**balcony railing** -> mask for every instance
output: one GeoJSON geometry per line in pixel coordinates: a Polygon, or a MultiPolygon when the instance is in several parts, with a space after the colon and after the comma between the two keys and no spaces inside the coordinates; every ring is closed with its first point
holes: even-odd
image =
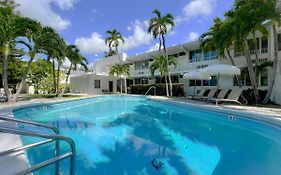
{"type": "MultiPolygon", "coordinates": [[[[263,54],[268,53],[268,48],[265,48],[258,50],[258,54],[263,54]]],[[[240,57],[246,55],[242,52],[235,52],[234,55],[234,57],[240,57]]],[[[255,54],[255,50],[250,50],[250,54],[253,55],[255,54]]]]}

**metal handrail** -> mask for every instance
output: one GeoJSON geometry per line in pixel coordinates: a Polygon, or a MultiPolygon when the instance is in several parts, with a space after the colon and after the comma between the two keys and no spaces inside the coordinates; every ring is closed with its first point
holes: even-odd
{"type": "MultiPolygon", "coordinates": [[[[17,119],[8,115],[2,115],[4,114],[0,115],[0,120],[11,122],[19,123],[24,124],[30,125],[37,126],[45,128],[52,130],[55,134],[60,135],[59,132],[59,131],[56,127],[49,125],[41,123],[34,122],[26,120],[17,119]]],[[[56,141],[55,146],[55,156],[58,156],[59,154],[60,147],[59,145],[59,141],[56,141]]],[[[55,164],[56,174],[59,174],[59,163],[57,163],[55,164]]]]}
{"type": "Polygon", "coordinates": [[[71,138],[58,135],[43,133],[25,130],[23,129],[14,128],[1,126],[0,128],[0,132],[2,132],[12,134],[28,136],[34,137],[45,138],[49,140],[39,142],[21,147],[5,151],[3,154],[13,153],[22,150],[28,149],[42,144],[51,142],[51,140],[54,141],[64,141],[69,144],[70,150],[70,152],[65,153],[62,155],[56,155],[55,157],[35,165],[28,168],[17,173],[15,174],[18,175],[22,175],[34,172],[34,171],[42,168],[54,163],[56,163],[68,157],[70,157],[70,175],[74,175],[75,173],[75,160],[76,152],[75,143],[71,138]]]}
{"type": "Polygon", "coordinates": [[[146,96],[148,93],[151,89],[154,89],[154,96],[156,96],[156,87],[155,86],[151,86],[145,94],[146,96]]]}
{"type": "Polygon", "coordinates": [[[53,130],[55,134],[59,135],[59,132],[57,128],[53,126],[41,123],[34,122],[26,120],[17,119],[7,115],[0,115],[0,120],[13,122],[25,124],[37,126],[53,130]]]}

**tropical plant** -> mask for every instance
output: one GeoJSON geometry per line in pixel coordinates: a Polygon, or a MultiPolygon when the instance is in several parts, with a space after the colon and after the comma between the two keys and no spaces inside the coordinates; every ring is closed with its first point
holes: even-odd
{"type": "Polygon", "coordinates": [[[153,63],[150,66],[151,73],[154,78],[155,71],[158,70],[160,74],[160,77],[163,78],[163,77],[165,78],[166,90],[166,95],[169,96],[169,89],[167,79],[168,71],[167,67],[171,65],[176,66],[176,58],[172,56],[168,57],[168,61],[165,56],[156,56],[154,59],[153,63]]]}
{"type": "Polygon", "coordinates": [[[123,85],[122,81],[122,77],[124,78],[125,90],[125,94],[126,92],[126,77],[128,77],[130,75],[129,70],[129,65],[127,64],[116,64],[112,66],[110,71],[109,74],[112,75],[117,76],[119,78],[120,82],[121,94],[123,90],[122,83],[123,85]]]}
{"type": "Polygon", "coordinates": [[[42,85],[46,78],[47,77],[50,75],[52,75],[52,66],[51,62],[48,61],[41,58],[37,60],[32,62],[30,68],[30,70],[27,77],[27,81],[29,85],[34,86],[35,92],[37,95],[39,91],[39,90],[44,91],[50,91],[52,83],[49,82],[48,84],[49,90],[46,90],[46,88],[41,88],[44,86],[42,85]]]}
{"type": "Polygon", "coordinates": [[[105,44],[107,44],[109,48],[109,55],[111,55],[115,53],[116,54],[117,54],[121,65],[121,61],[120,56],[118,50],[119,44],[120,46],[120,40],[123,44],[125,43],[125,39],[123,37],[120,32],[119,32],[115,29],[111,30],[109,30],[106,32],[109,36],[106,38],[105,39],[105,44]]]}
{"type": "Polygon", "coordinates": [[[66,78],[64,88],[63,87],[62,91],[59,96],[62,97],[65,91],[68,86],[67,87],[68,80],[72,69],[73,70],[77,70],[78,65],[79,66],[82,66],[86,72],[88,70],[87,63],[88,65],[88,60],[80,54],[80,52],[76,45],[69,45],[68,47],[67,45],[66,56],[69,61],[70,61],[70,65],[66,74],[66,78]]]}
{"type": "MultiPolygon", "coordinates": [[[[232,30],[229,25],[225,25],[226,21],[219,19],[221,18],[216,17],[215,19],[214,17],[214,24],[209,28],[208,32],[203,33],[200,37],[200,42],[201,40],[200,46],[202,49],[207,51],[212,50],[216,50],[220,58],[228,58],[233,66],[235,66],[235,63],[233,57],[230,53],[230,50],[233,49],[233,45],[231,35],[227,34],[232,30]]],[[[241,84],[240,80],[238,76],[235,76],[236,81],[238,82],[239,86],[241,86],[241,84]]]]}
{"type": "MultiPolygon", "coordinates": [[[[161,52],[161,49],[163,45],[165,55],[168,62],[168,57],[167,53],[165,36],[168,32],[170,28],[172,30],[175,25],[174,19],[173,15],[169,13],[165,15],[162,16],[161,12],[159,10],[155,9],[152,13],[153,13],[157,16],[150,19],[149,22],[148,32],[152,34],[155,40],[158,36],[159,42],[159,52],[161,52]]],[[[167,73],[169,81],[170,87],[170,94],[167,94],[167,96],[173,96],[172,91],[172,84],[171,77],[169,72],[168,67],[166,69],[168,70],[167,73]]]]}
{"type": "MultiPolygon", "coordinates": [[[[280,13],[278,14],[275,9],[276,1],[274,0],[254,0],[250,1],[244,0],[236,0],[233,8],[229,11],[225,13],[225,19],[221,25],[221,29],[214,33],[215,38],[220,38],[215,40],[216,41],[210,44],[215,44],[216,48],[220,48],[222,45],[224,49],[231,46],[235,46],[235,50],[239,50],[243,52],[245,56],[247,64],[249,75],[251,81],[253,92],[257,102],[261,101],[260,100],[258,89],[258,85],[254,65],[250,54],[249,43],[247,39],[248,35],[252,33],[255,38],[255,33],[254,31],[258,30],[264,34],[265,29],[263,24],[268,20],[276,19],[274,20],[280,19],[280,13]],[[218,41],[224,41],[228,44],[223,43],[218,41]],[[224,38],[225,34],[228,37],[224,38]]],[[[256,55],[256,61],[258,58],[257,53],[256,55]]],[[[254,38],[254,44],[256,41],[254,38]]],[[[255,50],[257,47],[255,45],[255,50]]],[[[224,52],[221,48],[220,50],[224,52]]]]}
{"type": "Polygon", "coordinates": [[[41,25],[37,22],[28,18],[22,17],[14,12],[15,5],[14,1],[3,1],[0,5],[0,41],[1,55],[3,63],[2,76],[2,81],[7,100],[10,102],[14,99],[16,99],[22,87],[24,79],[25,79],[31,62],[28,63],[26,68],[23,74],[22,80],[19,87],[17,92],[14,98],[12,99],[8,89],[8,79],[7,72],[8,62],[11,58],[15,56],[14,51],[18,50],[15,48],[17,44],[23,42],[24,39],[30,39],[38,30],[41,25]]]}

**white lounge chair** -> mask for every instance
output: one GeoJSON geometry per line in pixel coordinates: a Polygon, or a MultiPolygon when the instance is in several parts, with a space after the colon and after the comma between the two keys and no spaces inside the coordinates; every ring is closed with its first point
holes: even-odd
{"type": "Polygon", "coordinates": [[[214,97],[208,99],[208,103],[210,101],[215,101],[217,99],[224,99],[229,90],[230,89],[221,89],[219,93],[216,98],[214,97]]]}
{"type": "Polygon", "coordinates": [[[217,88],[212,88],[208,94],[207,96],[202,96],[198,98],[202,100],[207,100],[213,98],[214,98],[215,95],[218,90],[217,88]]]}
{"type": "Polygon", "coordinates": [[[244,90],[240,88],[238,89],[233,89],[230,93],[228,97],[226,99],[224,98],[210,99],[210,101],[214,101],[216,102],[216,106],[219,102],[230,102],[237,103],[241,105],[242,104],[238,101],[243,91],[244,90]]]}

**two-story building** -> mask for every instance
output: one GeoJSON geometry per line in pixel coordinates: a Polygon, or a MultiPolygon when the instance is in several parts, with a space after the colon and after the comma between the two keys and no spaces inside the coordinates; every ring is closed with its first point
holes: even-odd
{"type": "MultiPolygon", "coordinates": [[[[206,80],[200,81],[183,79],[184,73],[194,70],[203,68],[209,65],[216,64],[231,64],[229,59],[219,56],[216,51],[205,51],[200,48],[200,41],[194,41],[166,48],[168,55],[176,56],[177,65],[169,68],[173,83],[183,83],[185,86],[185,92],[189,94],[193,93],[195,86],[198,91],[203,87],[216,86],[217,82],[219,83],[222,88],[231,88],[238,85],[233,76],[222,76],[217,80],[217,77],[213,76],[211,80],[206,80]]],[[[94,69],[93,73],[85,75],[73,77],[71,79],[71,88],[72,92],[76,92],[94,94],[99,94],[103,91],[116,92],[119,87],[120,83],[117,79],[108,75],[112,65],[119,63],[119,59],[116,55],[98,60],[94,62],[94,69]],[[100,83],[100,87],[96,85],[100,83]]],[[[157,50],[127,57],[123,54],[120,55],[122,63],[130,65],[130,77],[128,77],[127,82],[128,86],[131,84],[143,84],[164,83],[164,79],[160,77],[159,72],[156,71],[154,77],[151,76],[150,66],[152,63],[154,57],[161,53],[157,50]]],[[[273,39],[273,34],[270,27],[268,26],[268,36],[263,36],[258,31],[256,36],[258,44],[257,56],[259,64],[269,61],[272,61],[274,56],[273,39]]],[[[242,73],[240,78],[244,89],[251,88],[250,80],[247,71],[247,67],[246,60],[242,52],[236,52],[232,50],[230,54],[233,58],[235,65],[240,68],[242,73]]],[[[276,76],[274,89],[271,98],[274,101],[281,104],[281,31],[279,28],[278,33],[278,48],[279,52],[277,76],[276,76]]],[[[258,78],[260,89],[267,89],[269,82],[270,75],[269,77],[271,67],[260,67],[258,78]]],[[[254,42],[251,35],[248,40],[252,58],[254,65],[256,61],[256,57],[254,49],[254,42]]]]}

